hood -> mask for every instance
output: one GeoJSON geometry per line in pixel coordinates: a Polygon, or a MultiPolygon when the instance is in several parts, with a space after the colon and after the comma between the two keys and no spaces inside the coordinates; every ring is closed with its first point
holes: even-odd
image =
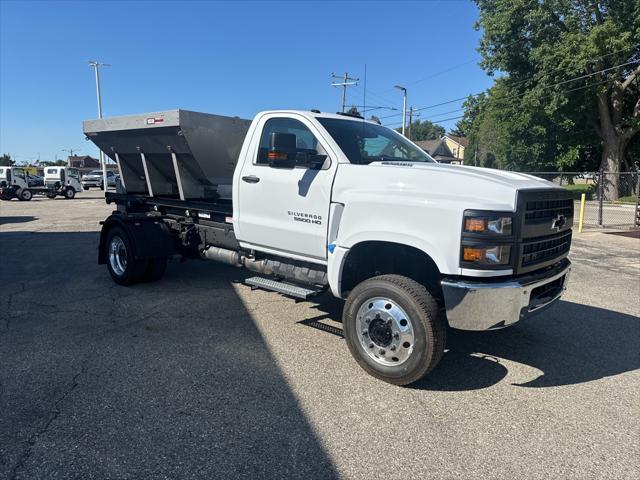
{"type": "Polygon", "coordinates": [[[557,184],[526,174],[485,168],[431,163],[417,163],[375,162],[367,165],[340,164],[335,185],[335,192],[337,196],[348,191],[355,191],[393,195],[404,197],[412,197],[413,201],[432,202],[448,201],[468,205],[464,208],[506,210],[515,210],[517,190],[538,189],[561,189],[557,184]]]}

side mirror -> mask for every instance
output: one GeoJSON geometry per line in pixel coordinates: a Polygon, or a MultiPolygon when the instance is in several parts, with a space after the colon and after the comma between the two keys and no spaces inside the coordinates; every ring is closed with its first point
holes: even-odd
{"type": "Polygon", "coordinates": [[[297,151],[296,146],[296,135],[288,133],[278,133],[274,132],[270,134],[270,145],[267,154],[269,165],[276,168],[294,168],[296,164],[296,155],[297,151]]]}
{"type": "Polygon", "coordinates": [[[318,154],[316,150],[306,150],[308,151],[298,152],[296,156],[296,165],[302,166],[311,169],[320,169],[324,165],[327,155],[318,154]]]}

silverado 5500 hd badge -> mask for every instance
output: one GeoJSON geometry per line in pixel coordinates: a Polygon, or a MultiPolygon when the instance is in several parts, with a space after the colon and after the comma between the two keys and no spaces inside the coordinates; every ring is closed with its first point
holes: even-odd
{"type": "Polygon", "coordinates": [[[304,222],[312,224],[321,225],[322,223],[322,216],[320,215],[305,213],[304,212],[288,211],[288,215],[292,217],[294,221],[304,222]]]}

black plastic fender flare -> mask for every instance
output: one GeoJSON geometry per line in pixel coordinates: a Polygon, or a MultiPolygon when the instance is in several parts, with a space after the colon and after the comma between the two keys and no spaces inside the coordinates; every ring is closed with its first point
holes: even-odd
{"type": "Polygon", "coordinates": [[[103,222],[100,237],[98,256],[98,264],[105,264],[107,260],[107,248],[106,241],[109,230],[115,226],[121,227],[128,235],[133,249],[135,259],[154,258],[166,257],[176,253],[176,249],[173,236],[171,235],[169,227],[161,220],[152,218],[143,218],[131,217],[118,213],[114,213],[103,222]]]}

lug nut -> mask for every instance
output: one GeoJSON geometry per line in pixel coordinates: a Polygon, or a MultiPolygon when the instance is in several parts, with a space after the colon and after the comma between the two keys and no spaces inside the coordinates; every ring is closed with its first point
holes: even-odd
{"type": "Polygon", "coordinates": [[[373,345],[375,344],[371,343],[367,346],[371,349],[375,346],[373,345]]]}
{"type": "Polygon", "coordinates": [[[394,345],[393,344],[390,348],[391,351],[395,351],[396,350],[396,346],[394,345]]]}
{"type": "Polygon", "coordinates": [[[398,338],[399,340],[399,335],[397,332],[393,334],[393,338],[397,340],[398,338]]]}
{"type": "Polygon", "coordinates": [[[368,334],[368,330],[367,332],[366,330],[362,332],[363,337],[364,336],[367,336],[368,334]]]}
{"type": "Polygon", "coordinates": [[[381,349],[382,350],[379,350],[380,355],[385,355],[385,350],[381,349]]]}
{"type": "Polygon", "coordinates": [[[376,313],[376,319],[380,319],[380,313],[376,313]]]}
{"type": "Polygon", "coordinates": [[[370,323],[371,319],[370,318],[366,318],[365,321],[366,323],[370,323]]]}

